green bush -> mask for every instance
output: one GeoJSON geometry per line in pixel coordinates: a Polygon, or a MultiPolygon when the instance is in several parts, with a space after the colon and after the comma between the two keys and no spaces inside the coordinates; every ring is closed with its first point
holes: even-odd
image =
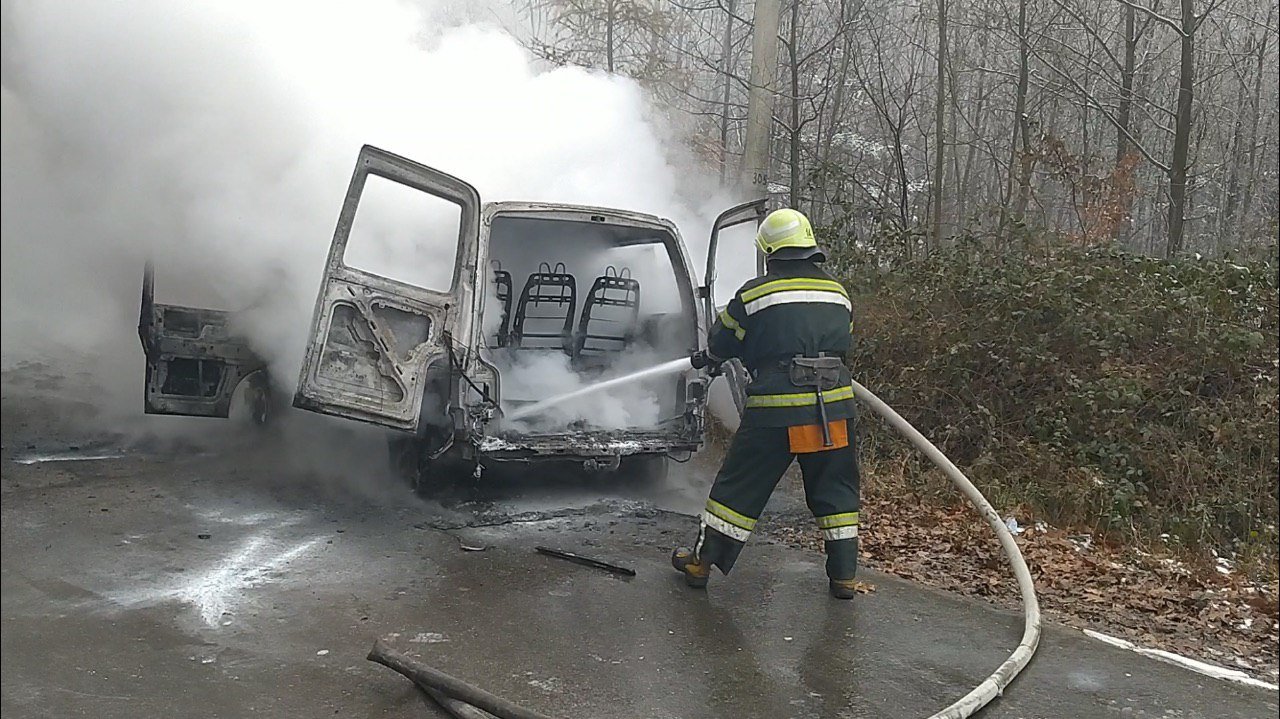
{"type": "MultiPolygon", "coordinates": [[[[1109,249],[1064,248],[1001,254],[964,244],[886,269],[872,256],[849,249],[832,262],[855,295],[855,347],[849,357],[856,376],[932,439],[978,483],[1006,504],[1024,504],[1049,522],[1141,535],[1165,533],[1183,541],[1225,548],[1244,543],[1274,547],[1277,521],[1278,431],[1277,274],[1272,262],[1238,263],[1200,259],[1160,260],[1109,249]]],[[[904,452],[902,442],[884,442],[883,429],[872,429],[868,452],[904,452]]]]}

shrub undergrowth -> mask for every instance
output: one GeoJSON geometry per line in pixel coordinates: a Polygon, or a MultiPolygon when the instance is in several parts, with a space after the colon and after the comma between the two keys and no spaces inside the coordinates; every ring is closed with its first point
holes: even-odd
{"type": "MultiPolygon", "coordinates": [[[[1057,248],[1000,254],[963,243],[920,259],[897,262],[888,270],[872,256],[843,253],[832,264],[855,296],[855,345],[849,360],[856,376],[938,444],[999,506],[1021,506],[1054,525],[1081,527],[1132,540],[1160,538],[1200,549],[1241,553],[1274,574],[1277,534],[1278,426],[1277,277],[1274,263],[1197,259],[1161,260],[1110,249],[1057,248]]],[[[910,450],[878,422],[864,422],[866,451],[884,457],[910,450]]],[[[944,491],[919,471],[920,491],[944,491]]]]}

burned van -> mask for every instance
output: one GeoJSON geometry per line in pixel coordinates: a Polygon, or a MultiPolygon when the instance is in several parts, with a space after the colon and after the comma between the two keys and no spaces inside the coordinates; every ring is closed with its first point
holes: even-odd
{"type": "MultiPolygon", "coordinates": [[[[368,145],[361,150],[329,250],[292,406],[392,429],[392,442],[424,477],[446,469],[476,474],[498,463],[573,462],[596,472],[628,467],[650,476],[665,472],[667,458],[695,451],[702,443],[709,377],[688,367],[529,412],[521,408],[682,357],[704,347],[707,324],[713,308],[714,248],[720,229],[761,219],[764,202],[741,204],[716,219],[705,276],[698,282],[677,228],[669,220],[630,211],[549,203],[505,202],[482,204],[475,188],[458,178],[368,145]]],[[[230,313],[155,303],[148,270],[139,329],[147,359],[146,412],[226,417],[239,384],[255,417],[266,413],[269,367],[236,332],[230,313]]]]}

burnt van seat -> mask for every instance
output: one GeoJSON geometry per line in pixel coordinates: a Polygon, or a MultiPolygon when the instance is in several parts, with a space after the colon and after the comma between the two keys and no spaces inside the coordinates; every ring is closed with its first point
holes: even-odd
{"type": "Polygon", "coordinates": [[[539,264],[538,271],[529,276],[521,293],[514,313],[511,345],[521,349],[559,349],[568,353],[573,349],[572,323],[576,313],[576,285],[574,277],[566,271],[565,263],[560,262],[553,267],[545,262],[539,264]]]}
{"type": "Polygon", "coordinates": [[[596,278],[585,300],[576,335],[575,356],[593,355],[609,352],[621,352],[626,349],[634,337],[637,326],[640,302],[640,283],[632,277],[629,269],[616,270],[613,266],[608,266],[603,275],[596,278]]]}
{"type": "Polygon", "coordinates": [[[497,301],[502,313],[502,318],[497,333],[494,346],[499,347],[506,347],[510,342],[510,332],[512,317],[513,287],[513,280],[510,272],[502,269],[500,263],[494,259],[491,263],[497,301]]]}

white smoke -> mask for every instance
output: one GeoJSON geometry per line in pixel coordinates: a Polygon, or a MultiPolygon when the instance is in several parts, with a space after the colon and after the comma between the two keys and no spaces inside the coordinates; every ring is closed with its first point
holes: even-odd
{"type": "MultiPolygon", "coordinates": [[[[655,119],[642,88],[632,81],[578,68],[540,68],[514,38],[495,27],[441,25],[456,20],[458,8],[386,1],[293,3],[253,0],[135,1],[111,3],[16,0],[3,4],[3,341],[5,364],[32,356],[46,359],[67,350],[91,354],[104,391],[96,400],[121,414],[138,414],[143,359],[134,332],[142,261],[157,259],[157,301],[237,309],[253,305],[246,328],[258,349],[280,368],[277,377],[291,393],[326,249],[359,146],[372,143],[461,177],[478,187],[484,199],[549,200],[622,207],[675,218],[696,254],[718,201],[682,155],[674,130],[655,119]]],[[[445,262],[454,252],[451,243],[427,254],[445,262]]]]}

